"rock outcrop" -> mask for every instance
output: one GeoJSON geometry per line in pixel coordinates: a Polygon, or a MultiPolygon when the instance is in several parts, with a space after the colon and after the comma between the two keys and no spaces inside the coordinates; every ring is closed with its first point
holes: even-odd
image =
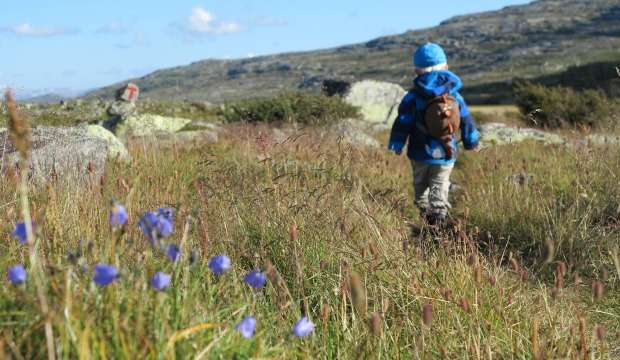
{"type": "Polygon", "coordinates": [[[522,142],[528,140],[540,141],[549,144],[566,144],[567,140],[560,135],[536,129],[511,127],[502,123],[487,123],[480,126],[480,130],[482,137],[482,141],[485,146],[494,145],[501,145],[522,142]]]}
{"type": "MultiPolygon", "coordinates": [[[[82,181],[102,174],[109,159],[113,158],[122,161],[129,161],[129,156],[125,147],[115,136],[105,129],[96,125],[67,128],[37,127],[32,130],[32,141],[29,168],[29,178],[35,182],[45,182],[51,179],[60,179],[68,181],[82,181]]],[[[17,168],[19,161],[19,154],[13,146],[7,131],[0,131],[0,165],[3,173],[17,168]]]]}
{"type": "Polygon", "coordinates": [[[329,133],[338,137],[340,141],[355,146],[362,147],[379,148],[381,145],[377,139],[370,135],[373,132],[372,125],[360,120],[350,119],[346,119],[335,124],[330,127],[329,133]]]}
{"type": "Polygon", "coordinates": [[[397,114],[398,106],[406,92],[401,86],[395,84],[370,80],[365,80],[353,84],[344,98],[347,103],[359,107],[363,118],[367,122],[384,124],[391,126],[397,114]]]}
{"type": "Polygon", "coordinates": [[[160,136],[172,133],[176,133],[192,122],[192,120],[188,119],[172,117],[168,117],[150,114],[142,114],[140,115],[132,115],[117,124],[112,130],[118,137],[124,140],[130,137],[139,137],[160,136]]]}

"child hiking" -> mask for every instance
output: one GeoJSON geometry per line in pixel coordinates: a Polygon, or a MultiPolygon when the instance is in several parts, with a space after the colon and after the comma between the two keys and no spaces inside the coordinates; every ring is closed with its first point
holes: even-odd
{"type": "Polygon", "coordinates": [[[459,77],[448,70],[447,58],[444,51],[439,45],[428,43],[416,49],[413,59],[416,75],[412,89],[405,95],[399,106],[397,118],[392,128],[389,144],[389,149],[400,155],[406,143],[408,144],[407,155],[412,162],[415,204],[430,225],[437,226],[443,223],[451,207],[448,198],[450,183],[450,177],[457,155],[457,147],[456,132],[460,129],[463,144],[466,150],[479,150],[479,135],[472,117],[463,98],[459,93],[462,83],[459,77]]]}

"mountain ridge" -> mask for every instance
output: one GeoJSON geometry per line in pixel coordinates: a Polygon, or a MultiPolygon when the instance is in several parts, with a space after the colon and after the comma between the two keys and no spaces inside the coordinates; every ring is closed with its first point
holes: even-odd
{"type": "MultiPolygon", "coordinates": [[[[273,95],[287,90],[305,90],[318,91],[323,80],[335,78],[350,81],[369,79],[392,82],[408,86],[412,77],[411,52],[418,46],[428,41],[440,43],[449,55],[451,67],[464,79],[467,86],[477,89],[471,96],[479,103],[488,102],[493,94],[484,94],[484,83],[510,82],[513,77],[530,78],[561,72],[571,66],[600,61],[620,61],[620,0],[538,0],[525,5],[508,6],[500,10],[452,17],[433,27],[407,31],[401,34],[376,38],[366,42],[317,50],[265,55],[248,59],[228,60],[207,59],[194,62],[188,65],[159,70],[140,78],[129,80],[140,84],[143,96],[153,99],[184,100],[206,100],[216,103],[239,99],[273,95]]],[[[110,98],[124,81],[89,93],[87,97],[110,98]]]]}

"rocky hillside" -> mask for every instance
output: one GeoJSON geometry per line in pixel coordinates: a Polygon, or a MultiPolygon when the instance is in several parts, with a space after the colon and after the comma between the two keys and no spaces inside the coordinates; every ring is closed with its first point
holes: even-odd
{"type": "MultiPolygon", "coordinates": [[[[410,55],[415,46],[431,40],[444,45],[451,59],[451,67],[459,72],[474,91],[469,93],[478,103],[492,100],[489,93],[482,84],[507,82],[514,77],[536,77],[560,72],[572,66],[599,61],[620,61],[620,0],[538,0],[527,5],[507,7],[502,10],[452,18],[433,28],[411,31],[398,35],[379,38],[365,43],[317,51],[283,54],[238,60],[205,60],[188,65],[159,71],[132,81],[138,83],[147,99],[206,100],[216,103],[235,99],[270,95],[285,90],[304,89],[317,90],[324,79],[335,78],[349,80],[373,79],[392,82],[407,86],[410,81],[410,55]]],[[[119,84],[92,92],[87,96],[110,98],[119,84]]]]}

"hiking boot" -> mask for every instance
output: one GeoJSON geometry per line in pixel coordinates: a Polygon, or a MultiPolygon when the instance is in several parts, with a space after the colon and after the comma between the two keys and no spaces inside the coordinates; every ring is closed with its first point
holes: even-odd
{"type": "Polygon", "coordinates": [[[426,214],[425,219],[427,224],[432,227],[439,228],[443,228],[446,223],[446,216],[442,214],[438,214],[428,213],[430,214],[426,214]]]}

